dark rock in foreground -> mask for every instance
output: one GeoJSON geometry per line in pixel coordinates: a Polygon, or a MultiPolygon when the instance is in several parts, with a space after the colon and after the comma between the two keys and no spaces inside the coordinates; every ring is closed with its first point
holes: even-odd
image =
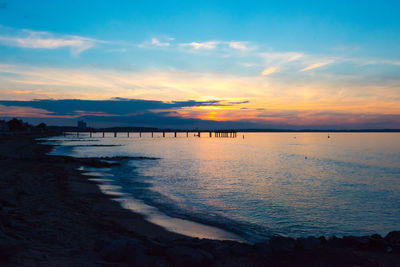
{"type": "Polygon", "coordinates": [[[391,232],[384,238],[378,235],[358,237],[352,236],[346,236],[342,238],[332,237],[327,240],[325,237],[311,237],[294,239],[289,237],[276,236],[265,242],[257,243],[253,245],[231,241],[224,241],[189,238],[170,240],[154,240],[146,238],[138,239],[119,239],[111,241],[97,241],[103,247],[100,252],[101,257],[106,261],[111,263],[130,264],[137,266],[244,266],[263,266],[267,265],[282,266],[365,266],[400,266],[400,252],[390,249],[399,245],[399,232],[391,232]]]}

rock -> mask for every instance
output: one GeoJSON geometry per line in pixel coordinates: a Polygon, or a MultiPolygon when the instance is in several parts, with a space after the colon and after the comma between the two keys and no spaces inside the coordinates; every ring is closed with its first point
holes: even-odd
{"type": "Polygon", "coordinates": [[[169,247],[166,245],[153,240],[148,239],[147,241],[146,239],[145,245],[148,251],[152,253],[150,254],[160,255],[164,253],[164,251],[169,247]]]}
{"type": "Polygon", "coordinates": [[[369,244],[368,248],[371,250],[378,251],[386,251],[386,250],[388,246],[388,242],[379,235],[377,234],[373,234],[369,239],[369,244]]]}
{"type": "Polygon", "coordinates": [[[348,246],[355,248],[364,249],[368,248],[370,240],[370,238],[366,236],[361,237],[349,236],[344,236],[343,239],[345,245],[348,246]]]}
{"type": "Polygon", "coordinates": [[[120,262],[124,260],[126,258],[128,250],[127,247],[127,240],[123,239],[122,239],[111,241],[110,244],[100,251],[100,255],[104,260],[112,262],[120,262]]]}
{"type": "Polygon", "coordinates": [[[81,250],[77,249],[70,249],[69,251],[68,249],[68,254],[71,256],[76,256],[81,254],[81,250]]]}
{"type": "Polygon", "coordinates": [[[46,254],[40,251],[34,250],[29,250],[29,254],[28,252],[29,257],[31,257],[36,260],[40,261],[44,261],[48,258],[46,254]]]}
{"type": "Polygon", "coordinates": [[[21,249],[21,248],[14,240],[8,239],[0,239],[0,259],[8,259],[17,254],[21,249]]]}
{"type": "Polygon", "coordinates": [[[254,253],[254,249],[251,245],[244,243],[233,242],[230,244],[230,248],[231,254],[242,256],[248,256],[254,253]]]}
{"type": "Polygon", "coordinates": [[[127,262],[131,265],[139,267],[153,266],[155,262],[155,257],[153,257],[147,254],[144,250],[145,249],[137,249],[133,252],[135,253],[128,253],[127,258],[127,262]]]}
{"type": "Polygon", "coordinates": [[[176,246],[188,247],[195,248],[199,247],[199,243],[200,239],[196,238],[184,238],[182,239],[178,239],[173,241],[173,245],[176,246]]]}
{"type": "Polygon", "coordinates": [[[210,251],[210,252],[214,250],[222,244],[222,241],[218,240],[202,239],[201,238],[198,242],[197,241],[198,245],[197,249],[198,248],[202,249],[206,251],[210,251]]]}
{"type": "Polygon", "coordinates": [[[331,237],[327,240],[327,244],[331,247],[335,247],[338,248],[343,247],[345,246],[345,242],[340,238],[335,237],[337,236],[333,236],[331,237]]]}
{"type": "Polygon", "coordinates": [[[203,266],[211,264],[214,258],[213,255],[206,251],[200,249],[196,249],[189,247],[178,246],[167,249],[165,253],[170,261],[171,260],[174,265],[181,266],[203,266]]]}
{"type": "Polygon", "coordinates": [[[306,238],[299,238],[298,237],[297,242],[300,248],[302,248],[306,250],[313,250],[317,249],[322,248],[322,246],[321,241],[317,238],[313,236],[310,236],[306,238]]]}
{"type": "Polygon", "coordinates": [[[2,222],[4,226],[11,226],[12,222],[12,220],[11,216],[14,212],[14,209],[3,207],[2,211],[1,209],[0,217],[2,222]]]}
{"type": "Polygon", "coordinates": [[[2,230],[4,229],[0,229],[0,240],[7,239],[8,239],[8,238],[4,231],[2,230]]]}
{"type": "Polygon", "coordinates": [[[97,243],[98,248],[100,248],[100,255],[104,260],[112,262],[121,262],[126,259],[128,255],[135,255],[139,251],[145,251],[146,249],[140,240],[135,238],[130,238],[126,239],[122,239],[114,240],[110,242],[105,239],[103,241],[99,240],[97,243]],[[101,246],[105,246],[102,249],[101,246]]]}
{"type": "Polygon", "coordinates": [[[264,254],[270,253],[271,252],[271,248],[269,244],[270,243],[265,242],[261,242],[259,243],[255,243],[254,245],[254,249],[258,252],[264,254]]]}
{"type": "Polygon", "coordinates": [[[272,251],[274,252],[281,253],[286,253],[294,251],[295,247],[295,241],[293,238],[287,237],[282,237],[278,236],[270,239],[269,243],[272,251]]]}
{"type": "Polygon", "coordinates": [[[96,240],[94,243],[94,250],[98,252],[102,250],[109,245],[111,241],[109,239],[105,238],[103,238],[96,240]]]}
{"type": "Polygon", "coordinates": [[[375,234],[371,235],[371,238],[376,239],[382,239],[384,238],[380,235],[378,234],[375,234]]]}
{"type": "Polygon", "coordinates": [[[204,258],[203,261],[205,264],[209,264],[213,262],[214,261],[214,257],[210,252],[203,250],[199,250],[203,257],[204,258]]]}
{"type": "Polygon", "coordinates": [[[212,249],[212,254],[217,258],[225,258],[229,256],[230,254],[230,250],[229,246],[225,244],[222,244],[218,246],[213,250],[212,249]]]}
{"type": "Polygon", "coordinates": [[[386,235],[385,239],[391,246],[396,247],[400,247],[400,231],[392,231],[386,235]]]}
{"type": "Polygon", "coordinates": [[[325,236],[321,236],[318,238],[323,246],[324,245],[327,243],[327,238],[326,240],[325,236]]]}
{"type": "Polygon", "coordinates": [[[14,195],[16,195],[9,192],[5,192],[7,193],[3,193],[0,199],[0,204],[2,204],[4,206],[13,207],[17,207],[17,205],[16,200],[14,195]]]}

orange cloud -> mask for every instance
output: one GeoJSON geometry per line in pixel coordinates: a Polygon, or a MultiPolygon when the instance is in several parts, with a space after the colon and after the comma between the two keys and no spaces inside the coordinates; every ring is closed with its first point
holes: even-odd
{"type": "Polygon", "coordinates": [[[33,92],[30,90],[14,90],[13,93],[18,94],[29,94],[33,92]]]}

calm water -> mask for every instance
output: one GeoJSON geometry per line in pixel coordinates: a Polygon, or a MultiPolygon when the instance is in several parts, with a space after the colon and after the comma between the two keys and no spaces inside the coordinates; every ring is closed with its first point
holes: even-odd
{"type": "Polygon", "coordinates": [[[111,189],[133,199],[139,200],[144,206],[133,205],[133,209],[146,213],[157,211],[170,217],[184,219],[224,229],[250,241],[264,240],[274,234],[296,236],[319,235],[361,235],[375,233],[385,234],[392,230],[400,230],[400,133],[333,133],[328,139],[326,133],[252,133],[238,134],[238,138],[226,138],[188,137],[184,134],[175,139],[171,133],[165,138],[157,134],[152,139],[150,134],[131,134],[129,139],[122,133],[115,139],[110,132],[104,139],[95,134],[91,140],[87,135],[80,135],[89,142],[64,141],[75,136],[57,138],[63,146],[56,147],[53,154],[67,154],[80,157],[113,156],[145,156],[151,159],[125,160],[123,166],[102,170],[111,189]],[[117,146],[101,146],[97,145],[121,145],[117,146]]]}

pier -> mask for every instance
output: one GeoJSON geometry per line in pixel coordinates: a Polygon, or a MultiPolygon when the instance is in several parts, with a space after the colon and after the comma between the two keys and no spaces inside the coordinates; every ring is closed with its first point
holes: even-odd
{"type": "MultiPolygon", "coordinates": [[[[149,137],[154,138],[156,133],[162,134],[162,138],[166,138],[168,136],[176,138],[180,135],[180,136],[184,135],[187,139],[190,136],[198,137],[199,139],[202,135],[211,138],[237,138],[237,130],[161,130],[143,131],[109,130],[98,130],[92,129],[94,130],[84,130],[73,132],[67,132],[70,134],[76,134],[77,138],[81,133],[87,133],[90,138],[96,137],[97,138],[101,137],[103,138],[110,137],[111,134],[115,139],[119,136],[125,136],[130,139],[132,133],[137,133],[139,138],[142,138],[142,135],[145,135],[149,137]],[[110,135],[106,136],[107,132],[110,135]]],[[[65,131],[64,136],[67,134],[65,131]]]]}

